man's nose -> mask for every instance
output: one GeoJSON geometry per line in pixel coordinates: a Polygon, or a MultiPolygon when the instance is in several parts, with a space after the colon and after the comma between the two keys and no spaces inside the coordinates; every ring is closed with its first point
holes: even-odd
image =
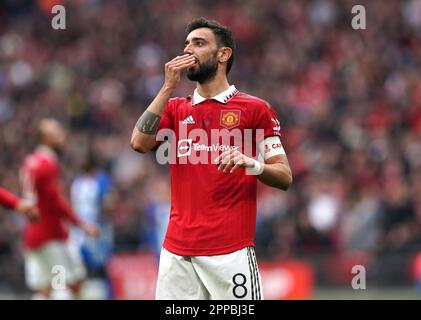
{"type": "Polygon", "coordinates": [[[190,45],[188,45],[184,48],[183,52],[184,50],[184,54],[190,54],[190,55],[194,53],[192,51],[190,45]]]}

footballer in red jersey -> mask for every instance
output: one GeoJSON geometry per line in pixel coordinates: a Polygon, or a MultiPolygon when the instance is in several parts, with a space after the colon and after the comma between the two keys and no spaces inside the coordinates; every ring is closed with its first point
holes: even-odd
{"type": "Polygon", "coordinates": [[[39,212],[35,204],[32,202],[25,199],[21,199],[12,193],[3,188],[0,187],[0,204],[6,208],[15,210],[20,212],[27,216],[30,220],[35,221],[38,219],[39,212]]]}
{"type": "Polygon", "coordinates": [[[235,86],[229,84],[227,77],[234,59],[235,43],[230,30],[214,21],[209,21],[201,18],[193,21],[187,26],[184,55],[176,57],[165,65],[165,79],[163,87],[139,119],[133,130],[131,144],[132,148],[141,153],[156,150],[157,159],[160,164],[167,144],[161,143],[168,137],[170,147],[168,151],[171,167],[171,206],[170,219],[161,254],[156,293],[156,299],[263,299],[262,287],[254,249],[254,237],[256,221],[256,196],[257,181],[286,191],[292,182],[292,175],[287,158],[280,139],[280,123],[273,109],[263,100],[238,91],[235,86]],[[190,80],[195,81],[197,85],[192,96],[184,98],[170,98],[184,70],[190,80]]]}
{"type": "Polygon", "coordinates": [[[40,121],[38,131],[39,143],[34,152],[25,158],[20,174],[21,186],[24,198],[36,202],[40,213],[40,220],[36,223],[27,222],[24,232],[24,247],[25,273],[27,284],[34,291],[37,298],[46,297],[44,298],[54,297],[54,293],[61,292],[65,290],[52,290],[52,276],[60,270],[54,270],[55,266],[62,266],[65,270],[66,286],[69,297],[72,293],[77,292],[85,276],[85,269],[79,257],[69,251],[67,244],[68,234],[67,223],[71,223],[83,229],[88,235],[96,236],[97,232],[96,226],[83,224],[73,212],[64,193],[61,176],[61,170],[59,160],[59,156],[65,143],[66,133],[60,123],[53,119],[44,119],[40,121]]]}

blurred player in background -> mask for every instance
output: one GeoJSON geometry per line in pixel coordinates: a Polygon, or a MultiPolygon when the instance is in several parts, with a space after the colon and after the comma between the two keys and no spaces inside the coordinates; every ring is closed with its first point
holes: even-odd
{"type": "Polygon", "coordinates": [[[71,186],[71,201],[74,212],[78,215],[79,219],[85,223],[97,225],[100,229],[100,235],[96,238],[88,237],[80,228],[72,228],[71,231],[70,241],[72,248],[78,255],[82,255],[83,260],[88,272],[88,278],[91,278],[91,282],[95,282],[99,284],[102,292],[96,294],[103,298],[110,298],[110,288],[107,277],[106,265],[113,251],[113,232],[110,214],[113,203],[111,178],[105,170],[100,170],[97,165],[93,155],[89,155],[83,166],[83,173],[77,176],[74,180],[71,186]]]}
{"type": "Polygon", "coordinates": [[[175,141],[170,141],[173,147],[177,146],[177,162],[171,165],[171,195],[172,199],[170,220],[161,255],[156,293],[156,299],[263,299],[262,287],[254,249],[254,236],[256,220],[256,197],[257,179],[266,184],[286,191],[292,182],[292,176],[288,161],[280,139],[280,124],[274,111],[265,101],[238,91],[233,85],[229,85],[227,77],[233,63],[235,52],[235,43],[230,30],[214,21],[209,21],[202,18],[190,22],[186,30],[184,55],[176,57],[165,65],[165,79],[163,87],[139,119],[133,130],[131,144],[132,148],[141,153],[145,153],[158,146],[156,135],[159,129],[172,129],[175,133],[175,141]],[[207,152],[208,164],[197,164],[187,161],[183,164],[180,159],[193,154],[193,141],[180,137],[182,129],[188,132],[195,128],[205,131],[209,140],[211,130],[234,129],[240,129],[243,137],[245,128],[254,131],[253,147],[259,146],[264,160],[260,162],[242,153],[230,143],[226,151],[213,158],[211,153],[212,145],[204,145],[200,150],[207,152]],[[192,97],[169,99],[180,82],[182,70],[187,70],[187,77],[198,84],[192,97]],[[265,132],[259,139],[256,135],[259,129],[265,132]]]}
{"type": "Polygon", "coordinates": [[[151,187],[150,192],[147,194],[146,211],[147,216],[150,223],[147,227],[140,231],[143,238],[146,235],[151,249],[155,255],[158,263],[168,225],[171,206],[170,193],[170,188],[168,185],[166,177],[156,176],[149,183],[151,187]]]}
{"type": "Polygon", "coordinates": [[[32,221],[36,221],[39,216],[39,212],[34,202],[24,199],[18,197],[5,189],[0,187],[0,204],[6,208],[14,210],[23,213],[28,219],[32,221]]]}
{"type": "Polygon", "coordinates": [[[59,157],[63,150],[66,140],[66,132],[58,121],[48,118],[40,121],[37,130],[38,145],[32,154],[25,158],[20,176],[23,197],[36,202],[40,212],[40,219],[38,223],[27,223],[24,232],[24,246],[25,276],[28,287],[35,292],[33,299],[52,298],[73,298],[78,293],[86,274],[84,266],[80,258],[71,253],[68,247],[68,230],[65,222],[70,222],[74,225],[79,227],[90,236],[97,236],[98,230],[95,225],[82,222],[72,211],[64,194],[64,190],[60,169],[59,157]],[[52,290],[53,269],[56,265],[64,268],[65,290],[52,290]]]}

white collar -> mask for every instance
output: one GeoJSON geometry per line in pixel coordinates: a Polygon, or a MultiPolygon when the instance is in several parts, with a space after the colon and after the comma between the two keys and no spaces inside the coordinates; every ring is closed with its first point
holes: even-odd
{"type": "MultiPolygon", "coordinates": [[[[231,85],[228,89],[211,98],[221,103],[225,104],[233,97],[238,93],[238,91],[234,85],[231,85]]],[[[194,92],[192,102],[192,106],[194,106],[201,103],[207,99],[203,97],[198,93],[197,88],[196,88],[194,92]]]]}

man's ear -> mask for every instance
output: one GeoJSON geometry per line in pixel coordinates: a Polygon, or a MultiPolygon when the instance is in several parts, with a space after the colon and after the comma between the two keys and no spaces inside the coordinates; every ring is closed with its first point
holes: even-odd
{"type": "Polygon", "coordinates": [[[218,54],[218,61],[222,63],[228,62],[228,61],[232,55],[232,49],[228,47],[221,47],[218,54]]]}

